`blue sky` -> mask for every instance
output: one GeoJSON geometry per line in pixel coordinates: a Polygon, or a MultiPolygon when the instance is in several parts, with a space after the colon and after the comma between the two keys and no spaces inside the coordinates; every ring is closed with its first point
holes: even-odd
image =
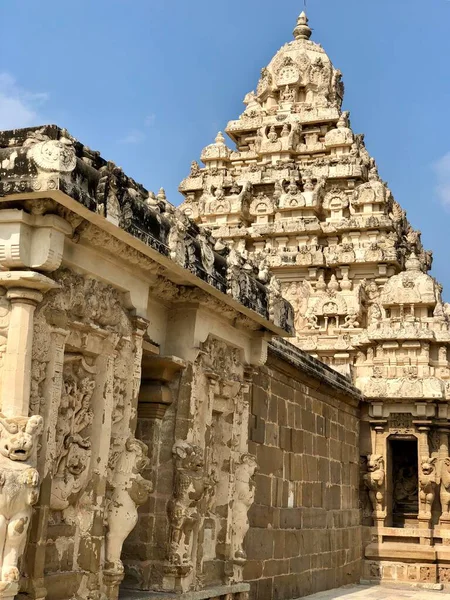
{"type": "MultiPolygon", "coordinates": [[[[165,187],[169,200],[177,205],[181,199],[176,187],[204,146],[212,141],[217,131],[242,112],[244,94],[255,87],[260,72],[280,46],[289,40],[303,1],[237,0],[195,0],[78,0],[72,3],[58,0],[1,3],[0,17],[3,22],[0,67],[0,129],[53,122],[68,129],[76,138],[116,163],[150,190],[165,187]]],[[[447,264],[450,241],[450,0],[308,0],[307,10],[315,41],[321,42],[335,65],[343,71],[346,88],[344,107],[350,111],[353,131],[365,133],[368,149],[377,160],[382,178],[388,181],[397,200],[404,206],[413,225],[422,230],[424,245],[434,251],[433,274],[446,286],[446,298],[450,301],[450,271],[447,264]]]]}

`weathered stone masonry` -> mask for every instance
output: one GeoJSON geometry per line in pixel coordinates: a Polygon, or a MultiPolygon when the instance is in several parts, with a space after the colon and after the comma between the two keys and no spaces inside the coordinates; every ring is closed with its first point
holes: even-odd
{"type": "Polygon", "coordinates": [[[5,132],[0,135],[0,267],[0,379],[1,383],[0,446],[2,485],[0,489],[0,596],[11,598],[20,590],[29,597],[56,600],[117,598],[120,584],[140,589],[178,593],[204,590],[203,598],[226,594],[236,600],[245,599],[249,587],[241,576],[245,562],[243,541],[248,529],[247,512],[253,500],[252,479],[257,463],[248,450],[249,372],[265,362],[270,337],[292,333],[293,311],[275,287],[260,277],[256,268],[240,270],[232,253],[217,244],[167,202],[162,191],[155,197],[114,166],[55,126],[5,132]],[[126,540],[137,524],[136,536],[126,540]]]}
{"type": "Polygon", "coordinates": [[[293,41],[283,46],[261,75],[256,91],[245,96],[246,111],[225,129],[237,147],[231,151],[221,133],[202,153],[203,168],[196,161],[180,187],[187,200],[178,210],[167,201],[163,188],[155,195],[59,127],[47,126],[0,132],[0,598],[12,598],[19,593],[31,600],[117,600],[119,595],[149,599],[220,600],[287,600],[363,578],[441,586],[450,585],[450,306],[442,302],[440,285],[427,273],[432,260],[365,149],[363,136],[352,133],[347,112],[342,112],[343,90],[341,75],[312,36],[305,13],[299,15],[293,41]]]}
{"type": "Polygon", "coordinates": [[[294,39],[281,47],[261,73],[256,89],[245,96],[243,114],[228,123],[225,130],[236,147],[230,148],[221,132],[201,153],[202,167],[195,161],[179,189],[186,198],[181,209],[241,254],[243,261],[257,262],[261,273],[276,275],[283,296],[291,302],[295,311],[295,345],[352,378],[367,400],[362,410],[361,497],[364,524],[372,529],[366,531],[364,577],[370,580],[399,581],[441,586],[450,582],[449,442],[450,420],[450,305],[442,301],[441,287],[429,273],[433,255],[422,246],[420,231],[413,228],[386,182],[382,180],[375,160],[367,151],[363,135],[352,131],[348,111],[343,111],[344,89],[341,72],[336,69],[320,44],[312,41],[307,16],[302,12],[293,31],[294,39]]]}
{"type": "Polygon", "coordinates": [[[255,501],[249,512],[250,530],[246,540],[248,562],[244,570],[244,578],[251,581],[251,598],[289,599],[359,580],[362,554],[359,502],[359,411],[360,395],[345,378],[288,344],[278,341],[270,346],[268,360],[253,378],[249,449],[257,457],[258,471],[255,477],[255,501]]]}

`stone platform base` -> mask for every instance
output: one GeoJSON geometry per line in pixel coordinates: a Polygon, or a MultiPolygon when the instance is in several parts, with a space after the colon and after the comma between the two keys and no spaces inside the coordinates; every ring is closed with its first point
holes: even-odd
{"type": "Polygon", "coordinates": [[[192,591],[181,594],[166,592],[156,592],[120,589],[119,600],[248,600],[250,587],[249,584],[242,583],[228,586],[215,586],[199,591],[192,591]]]}
{"type": "Polygon", "coordinates": [[[412,585],[426,589],[450,589],[450,530],[437,528],[433,531],[428,529],[412,528],[399,529],[395,528],[380,527],[372,530],[372,542],[365,549],[362,580],[375,583],[399,583],[412,585]]]}
{"type": "Polygon", "coordinates": [[[365,560],[363,567],[362,583],[396,583],[407,584],[426,589],[433,589],[437,590],[446,589],[450,589],[450,564],[443,565],[417,562],[412,563],[399,560],[392,561],[388,560],[365,560]]]}

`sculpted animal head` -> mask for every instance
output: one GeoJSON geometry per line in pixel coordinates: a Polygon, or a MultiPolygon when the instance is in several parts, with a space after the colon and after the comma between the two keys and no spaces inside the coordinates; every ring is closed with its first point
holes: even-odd
{"type": "Polygon", "coordinates": [[[148,446],[141,441],[133,437],[129,437],[126,442],[126,450],[135,454],[135,470],[139,473],[145,469],[149,465],[150,461],[147,455],[148,451],[148,446]]]}
{"type": "Polygon", "coordinates": [[[38,437],[42,430],[43,424],[43,417],[36,415],[29,417],[21,417],[7,418],[0,414],[0,454],[9,459],[15,461],[27,461],[30,457],[36,445],[38,437]]]}
{"type": "Polygon", "coordinates": [[[421,462],[421,466],[422,472],[425,475],[431,475],[434,471],[435,467],[436,457],[432,458],[424,457],[421,462]]]}
{"type": "Polygon", "coordinates": [[[380,469],[384,469],[384,460],[382,456],[380,455],[376,455],[372,454],[367,457],[367,468],[368,472],[374,472],[380,469]]]}
{"type": "Polygon", "coordinates": [[[188,442],[179,440],[174,445],[172,451],[178,467],[184,469],[194,471],[198,471],[202,469],[204,465],[203,452],[199,446],[191,444],[188,442]]]}

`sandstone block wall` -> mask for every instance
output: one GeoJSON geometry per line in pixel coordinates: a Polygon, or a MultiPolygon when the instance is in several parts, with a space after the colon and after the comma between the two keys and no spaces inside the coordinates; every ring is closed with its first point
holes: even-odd
{"type": "Polygon", "coordinates": [[[333,378],[340,386],[345,380],[316,361],[299,353],[294,356],[292,348],[288,352],[272,348],[266,365],[254,375],[250,412],[249,451],[256,455],[259,469],[255,476],[256,484],[255,501],[249,512],[250,528],[245,543],[248,561],[244,570],[244,579],[251,582],[251,599],[285,600],[299,597],[359,580],[362,554],[359,502],[359,414],[357,394],[349,388],[348,392],[333,386],[333,378]]]}

